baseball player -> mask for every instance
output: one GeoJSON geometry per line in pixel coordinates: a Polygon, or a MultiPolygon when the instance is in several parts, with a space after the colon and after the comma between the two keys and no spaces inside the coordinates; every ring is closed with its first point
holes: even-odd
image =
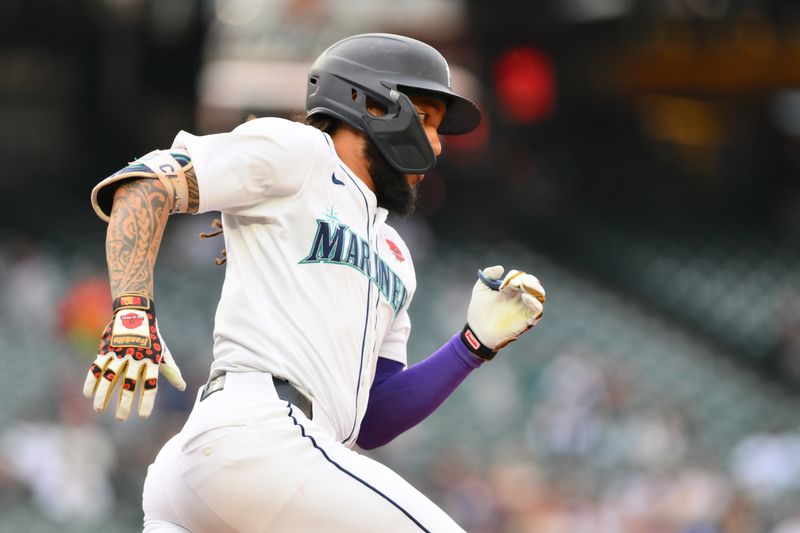
{"type": "Polygon", "coordinates": [[[409,307],[417,284],[411,255],[402,238],[385,222],[388,211],[405,216],[413,210],[416,187],[441,152],[440,134],[464,134],[481,121],[477,105],[451,91],[449,67],[441,54],[427,44],[397,35],[367,34],[350,37],[331,46],[315,61],[308,75],[306,124],[271,117],[250,120],[228,133],[199,136],[180,131],[170,149],[151,152],[98,184],[91,195],[96,212],[108,223],[107,258],[114,301],[113,316],[85,381],[84,394],[103,412],[117,388],[116,418],[126,419],[139,392],[138,414],[146,418],[153,408],[159,373],[180,390],[186,385],[159,331],[153,295],[153,266],[169,214],[221,211],[227,259],[225,280],[215,319],[214,362],[184,428],[163,446],[147,474],[143,494],[145,532],[463,531],[450,517],[393,471],[352,449],[355,444],[366,449],[382,446],[432,413],[467,375],[540,320],[546,293],[535,276],[497,266],[482,270],[472,292],[465,327],[433,354],[407,369],[406,343],[410,332],[409,307]]]}

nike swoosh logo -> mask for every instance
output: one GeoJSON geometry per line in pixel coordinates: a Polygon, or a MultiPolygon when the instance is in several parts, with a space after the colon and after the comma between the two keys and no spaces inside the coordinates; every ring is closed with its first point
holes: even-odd
{"type": "Polygon", "coordinates": [[[335,174],[332,174],[331,178],[333,183],[337,185],[340,185],[344,186],[345,184],[344,182],[336,178],[335,174]]]}

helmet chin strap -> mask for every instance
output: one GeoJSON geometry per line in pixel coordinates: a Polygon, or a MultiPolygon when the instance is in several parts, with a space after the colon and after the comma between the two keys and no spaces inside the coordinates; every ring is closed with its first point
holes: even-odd
{"type": "Polygon", "coordinates": [[[418,118],[413,104],[408,96],[402,93],[397,93],[398,113],[377,117],[367,113],[362,116],[365,131],[393,167],[404,174],[421,174],[432,170],[436,163],[436,156],[424,130],[418,118]]]}

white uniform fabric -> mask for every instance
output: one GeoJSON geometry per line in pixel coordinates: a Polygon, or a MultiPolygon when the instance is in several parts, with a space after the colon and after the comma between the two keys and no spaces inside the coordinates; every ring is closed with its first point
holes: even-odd
{"type": "Polygon", "coordinates": [[[229,133],[198,137],[181,131],[172,146],[189,150],[199,184],[200,212],[221,210],[227,256],[226,276],[216,316],[212,372],[257,370],[271,372],[288,380],[313,396],[316,421],[326,426],[339,441],[351,446],[357,437],[378,355],[406,364],[406,342],[411,329],[407,309],[416,287],[413,262],[402,238],[385,222],[387,211],[377,207],[376,195],[340,161],[328,136],[311,126],[276,118],[250,120],[229,133]]]}
{"type": "Polygon", "coordinates": [[[172,146],[187,149],[192,159],[199,186],[201,212],[221,210],[227,256],[226,276],[216,316],[212,376],[226,372],[224,388],[200,401],[200,394],[185,427],[165,445],[149,469],[143,496],[145,531],[240,532],[463,531],[442,510],[388,468],[352,450],[365,410],[379,355],[406,364],[406,343],[411,329],[407,309],[417,285],[409,251],[397,233],[385,223],[386,211],[377,207],[376,196],[339,160],[329,136],[310,126],[268,117],[247,122],[229,133],[199,137],[181,131],[172,146]],[[295,407],[277,397],[270,376],[285,378],[313,398],[313,420],[308,419],[295,407]]]}
{"type": "Polygon", "coordinates": [[[458,525],[426,497],[387,467],[340,444],[329,433],[293,406],[277,397],[269,374],[259,372],[227,373],[224,389],[197,402],[183,430],[166,444],[149,470],[144,489],[143,506],[145,513],[144,532],[241,533],[271,532],[286,533],[314,532],[343,533],[463,532],[458,525]]]}

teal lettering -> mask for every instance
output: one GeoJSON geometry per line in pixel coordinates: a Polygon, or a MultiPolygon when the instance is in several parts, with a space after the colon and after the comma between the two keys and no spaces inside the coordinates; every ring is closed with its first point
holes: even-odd
{"type": "Polygon", "coordinates": [[[342,225],[336,225],[332,231],[330,225],[327,221],[317,220],[318,226],[316,234],[308,256],[300,262],[302,263],[325,262],[342,262],[342,255],[345,239],[344,234],[346,226],[342,225]]]}
{"type": "Polygon", "coordinates": [[[370,259],[371,255],[370,250],[369,243],[360,238],[362,248],[361,263],[359,270],[364,273],[367,277],[371,279],[371,264],[370,259]]]}
{"type": "Polygon", "coordinates": [[[348,250],[344,262],[349,264],[363,273],[364,272],[362,268],[360,268],[361,260],[361,249],[362,245],[360,240],[356,234],[352,232],[348,232],[350,236],[348,250]]]}
{"type": "Polygon", "coordinates": [[[396,314],[408,301],[408,292],[401,278],[391,269],[387,263],[376,254],[372,254],[370,244],[345,225],[318,219],[316,232],[308,255],[299,263],[337,263],[351,266],[366,276],[369,280],[392,307],[396,314]],[[375,277],[372,276],[372,261],[373,257],[375,264],[375,277]]]}
{"type": "Polygon", "coordinates": [[[392,291],[391,298],[388,298],[395,312],[404,304],[407,295],[407,291],[401,279],[393,272],[391,272],[392,284],[392,291]]]}
{"type": "Polygon", "coordinates": [[[390,281],[391,271],[386,263],[376,254],[375,258],[376,262],[376,271],[375,278],[376,284],[379,290],[388,301],[390,297],[389,291],[390,287],[390,281]]]}

